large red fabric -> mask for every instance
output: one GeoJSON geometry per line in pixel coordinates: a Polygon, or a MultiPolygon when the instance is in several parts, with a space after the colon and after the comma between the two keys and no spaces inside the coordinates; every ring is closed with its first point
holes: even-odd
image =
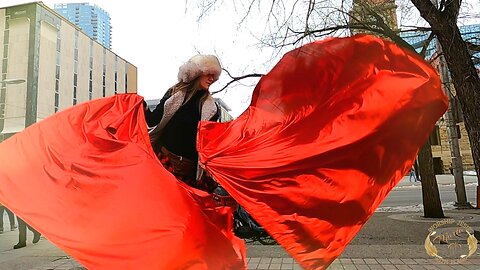
{"type": "Polygon", "coordinates": [[[13,211],[38,230],[46,237],[89,269],[238,269],[245,269],[245,244],[231,234],[231,211],[227,208],[220,208],[215,211],[208,197],[183,185],[164,169],[151,148],[144,117],[142,98],[136,95],[119,95],[85,103],[59,113],[31,127],[0,144],[0,202],[13,211]]]}
{"type": "MultiPolygon", "coordinates": [[[[304,268],[311,269],[325,269],[343,250],[385,197],[410,167],[420,146],[425,142],[436,121],[446,109],[447,103],[435,71],[417,56],[381,39],[368,36],[357,36],[350,38],[334,39],[308,44],[285,55],[269,74],[263,77],[255,89],[250,107],[237,119],[228,123],[200,122],[197,142],[202,164],[304,268]]],[[[134,95],[120,95],[80,104],[38,123],[0,144],[0,201],[89,269],[245,269],[245,245],[231,233],[231,210],[227,208],[214,208],[209,195],[182,184],[163,168],[151,149],[146,128],[141,97],[134,95]]]]}
{"type": "Polygon", "coordinates": [[[447,100],[441,89],[439,79],[435,71],[418,56],[389,42],[369,36],[354,36],[311,43],[286,54],[270,73],[264,76],[255,88],[250,106],[237,120],[227,123],[201,123],[197,143],[202,164],[252,216],[306,269],[324,269],[341,253],[386,196],[411,167],[419,149],[426,141],[436,122],[447,109],[447,100]]]}

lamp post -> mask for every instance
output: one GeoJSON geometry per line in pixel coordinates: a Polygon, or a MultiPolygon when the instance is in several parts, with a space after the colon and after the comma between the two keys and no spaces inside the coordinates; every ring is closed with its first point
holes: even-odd
{"type": "Polygon", "coordinates": [[[450,147],[452,160],[451,165],[453,172],[457,202],[455,202],[455,207],[463,209],[468,208],[472,208],[471,204],[467,201],[466,192],[463,175],[463,165],[459,142],[459,138],[457,132],[456,120],[453,113],[455,105],[451,87],[452,85],[449,72],[446,63],[441,46],[437,38],[435,44],[437,52],[439,55],[439,74],[447,96],[449,104],[447,112],[445,113],[445,117],[447,125],[447,131],[450,147]]]}

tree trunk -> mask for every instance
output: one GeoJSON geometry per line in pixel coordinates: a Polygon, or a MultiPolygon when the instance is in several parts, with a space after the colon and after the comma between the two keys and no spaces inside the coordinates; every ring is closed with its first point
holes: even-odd
{"type": "Polygon", "coordinates": [[[440,198],[439,191],[436,179],[433,166],[433,160],[430,142],[428,140],[425,144],[420,150],[418,155],[419,169],[420,176],[422,189],[422,197],[424,209],[424,217],[429,218],[444,218],[444,215],[442,207],[440,198]]]}
{"type": "Polygon", "coordinates": [[[480,119],[478,116],[480,105],[480,80],[466,45],[460,34],[459,28],[455,25],[448,25],[445,30],[437,33],[438,39],[444,50],[444,55],[451,74],[453,83],[462,108],[466,129],[468,133],[478,182],[480,183],[480,119]]]}
{"type": "MultiPolygon", "coordinates": [[[[444,51],[444,56],[448,66],[457,95],[461,105],[464,117],[465,125],[469,138],[478,184],[480,185],[480,118],[478,118],[480,103],[480,79],[469,52],[466,44],[462,37],[459,29],[457,25],[457,19],[460,1],[455,1],[447,2],[443,11],[439,11],[429,0],[411,0],[413,4],[417,7],[422,17],[429,23],[432,28],[433,32],[437,37],[444,51]]],[[[477,187],[477,208],[479,208],[480,200],[479,196],[480,192],[480,186],[477,187]]]]}

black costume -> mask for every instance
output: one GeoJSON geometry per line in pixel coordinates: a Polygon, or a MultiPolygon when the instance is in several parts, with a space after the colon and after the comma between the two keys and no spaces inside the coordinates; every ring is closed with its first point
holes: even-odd
{"type": "MultiPolygon", "coordinates": [[[[203,91],[199,91],[194,95],[184,104],[180,106],[162,130],[158,143],[163,146],[171,152],[177,155],[188,159],[194,161],[198,160],[198,153],[196,149],[196,140],[198,123],[201,119],[200,100],[205,93],[203,91]]],[[[166,101],[171,98],[171,94],[168,91],[167,93],[153,111],[147,110],[145,112],[145,117],[148,125],[150,128],[159,124],[164,114],[166,101]]],[[[217,106],[216,113],[208,120],[217,121],[219,117],[219,110],[217,106]]]]}

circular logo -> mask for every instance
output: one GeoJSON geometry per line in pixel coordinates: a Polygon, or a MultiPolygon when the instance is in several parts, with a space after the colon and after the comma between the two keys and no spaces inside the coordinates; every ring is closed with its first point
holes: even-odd
{"type": "Polygon", "coordinates": [[[475,238],[473,229],[463,221],[457,221],[453,219],[445,219],[434,224],[429,228],[429,233],[426,238],[424,246],[428,255],[437,259],[441,262],[447,264],[455,264],[464,261],[476,252],[477,248],[477,239],[475,238]]]}

